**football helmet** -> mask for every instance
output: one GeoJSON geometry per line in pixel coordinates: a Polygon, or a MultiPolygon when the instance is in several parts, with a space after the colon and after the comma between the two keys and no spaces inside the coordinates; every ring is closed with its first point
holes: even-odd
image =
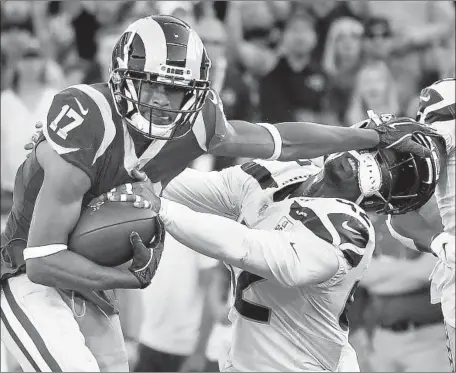
{"type": "Polygon", "coordinates": [[[174,17],[161,15],[141,18],[130,25],[123,33],[113,49],[110,70],[109,86],[112,94],[117,112],[131,127],[145,136],[152,139],[175,139],[180,138],[190,131],[204,103],[210,87],[209,74],[211,63],[201,39],[186,23],[174,17]],[[175,109],[161,106],[152,102],[147,99],[151,91],[160,87],[172,92],[183,90],[184,98],[180,109],[175,109]],[[168,122],[164,124],[158,124],[164,117],[168,122]]]}
{"type": "Polygon", "coordinates": [[[447,78],[436,82],[422,90],[420,95],[419,108],[417,115],[417,121],[423,124],[443,124],[445,121],[448,126],[454,127],[454,122],[456,118],[455,98],[456,92],[456,78],[447,78]]]}
{"type": "MultiPolygon", "coordinates": [[[[419,157],[413,154],[400,152],[393,149],[385,149],[362,151],[348,151],[358,162],[358,183],[361,194],[356,203],[366,210],[373,210],[380,214],[390,214],[394,215],[403,214],[418,209],[428,202],[433,195],[440,176],[440,163],[441,153],[438,143],[444,148],[444,139],[440,136],[427,136],[416,132],[411,139],[430,150],[431,157],[419,157]]],[[[370,119],[354,125],[361,128],[367,125],[370,119]]],[[[397,118],[398,121],[414,121],[410,118],[397,118]]]]}

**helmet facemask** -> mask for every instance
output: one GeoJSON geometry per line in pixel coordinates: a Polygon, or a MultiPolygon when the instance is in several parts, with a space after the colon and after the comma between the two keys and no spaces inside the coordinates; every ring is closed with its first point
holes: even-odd
{"type": "Polygon", "coordinates": [[[160,65],[160,74],[123,68],[116,68],[111,73],[109,82],[118,114],[133,128],[148,138],[165,140],[172,139],[178,139],[186,135],[191,129],[198,115],[204,104],[210,85],[210,81],[191,79],[191,70],[174,66],[160,65]],[[167,90],[184,90],[183,100],[179,109],[175,109],[154,104],[150,102],[150,93],[157,88],[161,86],[167,90]],[[170,124],[159,124],[160,118],[168,118],[170,124]]]}
{"type": "MultiPolygon", "coordinates": [[[[381,174],[381,183],[377,189],[371,193],[364,193],[361,187],[362,179],[362,166],[359,170],[360,187],[362,194],[357,202],[367,210],[374,210],[379,214],[390,214],[394,215],[403,214],[418,209],[424,205],[432,196],[439,178],[439,170],[440,172],[439,160],[435,158],[421,158],[409,153],[402,153],[389,149],[375,151],[375,159],[381,174]]],[[[414,136],[417,142],[427,147],[432,149],[432,141],[424,136],[418,134],[414,136]]]]}

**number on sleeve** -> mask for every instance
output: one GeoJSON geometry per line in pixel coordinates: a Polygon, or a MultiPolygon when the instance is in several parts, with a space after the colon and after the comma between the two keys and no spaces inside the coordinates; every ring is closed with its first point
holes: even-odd
{"type": "Polygon", "coordinates": [[[56,131],[57,135],[63,139],[67,138],[69,132],[82,124],[85,119],[80,115],[73,109],[68,106],[70,105],[64,105],[59,113],[55,119],[51,123],[49,126],[51,130],[56,131]],[[63,127],[57,130],[58,125],[59,123],[65,115],[69,118],[74,120],[69,123],[63,127]]]}
{"type": "Polygon", "coordinates": [[[256,322],[265,323],[269,323],[271,315],[271,310],[267,307],[262,306],[258,304],[253,303],[243,298],[244,291],[254,284],[260,281],[267,281],[262,277],[251,273],[247,271],[242,271],[238,277],[235,289],[235,301],[234,306],[238,313],[242,316],[248,319],[256,322]]]}

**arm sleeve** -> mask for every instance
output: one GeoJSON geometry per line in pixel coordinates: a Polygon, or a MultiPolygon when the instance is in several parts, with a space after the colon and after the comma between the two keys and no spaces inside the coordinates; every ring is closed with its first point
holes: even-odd
{"type": "Polygon", "coordinates": [[[311,231],[289,232],[270,231],[250,229],[236,222],[210,214],[198,213],[176,203],[162,199],[162,206],[160,213],[167,231],[177,240],[186,246],[201,253],[263,277],[289,287],[321,283],[333,277],[339,270],[341,262],[338,257],[334,246],[316,236],[311,231]]]}
{"type": "Polygon", "coordinates": [[[194,210],[200,212],[210,213],[223,216],[236,220],[240,213],[243,197],[245,194],[244,185],[249,176],[241,170],[239,166],[234,166],[219,172],[215,171],[211,172],[198,171],[193,169],[187,168],[170,182],[163,192],[163,197],[169,200],[177,202],[189,207],[194,210]]]}
{"type": "Polygon", "coordinates": [[[48,112],[47,119],[43,132],[50,147],[55,151],[66,161],[83,170],[93,183],[96,177],[98,165],[97,161],[104,153],[114,138],[116,132],[109,103],[100,92],[87,85],[80,85],[67,88],[56,95],[48,112]]]}
{"type": "Polygon", "coordinates": [[[192,130],[202,150],[207,151],[209,148],[209,144],[216,134],[220,134],[222,135],[230,131],[231,126],[227,120],[224,111],[223,104],[218,94],[214,90],[210,90],[203,106],[193,125],[192,130]]]}

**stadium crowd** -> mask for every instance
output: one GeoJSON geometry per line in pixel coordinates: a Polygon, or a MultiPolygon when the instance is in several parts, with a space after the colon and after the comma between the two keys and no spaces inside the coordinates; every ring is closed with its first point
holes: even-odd
{"type": "MultiPolygon", "coordinates": [[[[1,210],[3,222],[12,204],[12,193],[16,171],[27,155],[24,147],[35,131],[34,124],[45,116],[54,95],[66,86],[107,81],[112,48],[125,27],[135,19],[151,14],[169,14],[180,18],[192,26],[200,36],[212,61],[211,75],[212,87],[220,94],[227,118],[263,122],[306,121],[345,126],[364,120],[367,110],[415,117],[420,90],[439,79],[455,76],[455,3],[450,1],[304,1],[5,1],[1,3],[1,210]]],[[[228,348],[230,328],[227,316],[231,293],[229,273],[220,262],[184,248],[169,235],[157,275],[147,289],[120,291],[121,317],[129,351],[131,371],[218,371],[217,360],[222,350],[228,348]]],[[[436,260],[433,256],[410,250],[390,236],[383,217],[372,217],[376,228],[377,248],[370,268],[355,295],[355,302],[350,309],[351,341],[356,350],[362,371],[449,371],[441,307],[429,303],[429,277],[436,260]]],[[[205,155],[194,162],[193,167],[206,170],[219,170],[243,160],[205,155]]],[[[421,214],[432,224],[442,226],[436,203],[421,214]]],[[[2,371],[17,371],[17,367],[2,348],[2,371]]]]}

